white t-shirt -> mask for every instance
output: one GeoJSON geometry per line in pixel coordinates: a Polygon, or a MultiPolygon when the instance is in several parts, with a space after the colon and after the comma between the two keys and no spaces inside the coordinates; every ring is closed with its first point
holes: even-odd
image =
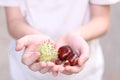
{"type": "MultiPolygon", "coordinates": [[[[101,5],[106,5],[113,4],[119,1],[120,0],[32,0],[0,0],[0,4],[1,6],[16,7],[14,6],[20,7],[21,11],[22,11],[23,15],[28,23],[30,25],[38,30],[43,33],[53,38],[53,39],[57,39],[59,37],[76,28],[81,27],[81,26],[89,21],[90,14],[89,11],[89,3],[101,5]]],[[[80,73],[72,75],[66,75],[60,74],[56,77],[53,77],[50,73],[42,74],[38,72],[34,72],[21,63],[21,56],[23,53],[23,51],[17,52],[15,50],[16,43],[14,39],[12,39],[10,47],[10,68],[12,80],[93,80],[98,79],[96,80],[101,80],[102,76],[104,63],[101,48],[97,39],[92,41],[91,42],[90,46],[91,52],[91,56],[89,60],[87,61],[86,66],[80,73]]]]}

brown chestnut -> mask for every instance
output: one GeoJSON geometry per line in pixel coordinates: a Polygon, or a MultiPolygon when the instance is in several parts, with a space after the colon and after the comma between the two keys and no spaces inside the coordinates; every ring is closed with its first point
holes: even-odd
{"type": "Polygon", "coordinates": [[[58,59],[56,60],[55,61],[56,66],[57,65],[61,65],[62,63],[62,61],[58,59]]]}
{"type": "Polygon", "coordinates": [[[66,60],[72,59],[73,58],[75,54],[72,53],[70,54],[66,57],[66,60]]]}
{"type": "Polygon", "coordinates": [[[58,58],[62,61],[68,60],[67,59],[67,57],[73,53],[73,52],[70,46],[63,46],[59,48],[58,53],[58,58]]]}
{"type": "Polygon", "coordinates": [[[74,66],[78,64],[78,57],[75,53],[74,56],[70,59],[68,60],[71,66],[74,66]]]}
{"type": "Polygon", "coordinates": [[[69,66],[74,66],[78,64],[78,61],[79,55],[74,53],[71,47],[67,45],[63,46],[58,49],[58,58],[55,62],[55,64],[59,65],[62,64],[65,66],[71,65],[69,66]]]}

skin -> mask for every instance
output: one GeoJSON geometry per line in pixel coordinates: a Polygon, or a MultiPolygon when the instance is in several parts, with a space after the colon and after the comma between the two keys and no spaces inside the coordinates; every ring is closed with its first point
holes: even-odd
{"type": "Polygon", "coordinates": [[[88,59],[90,57],[89,52],[89,47],[87,43],[89,41],[104,35],[108,30],[109,29],[110,17],[109,19],[110,13],[109,6],[107,5],[100,5],[90,4],[91,19],[90,20],[87,24],[81,25],[84,27],[81,27],[72,31],[61,37],[56,41],[55,42],[48,36],[41,33],[35,29],[33,28],[28,24],[27,23],[22,15],[21,11],[20,11],[19,7],[6,7],[5,10],[7,18],[8,30],[11,36],[17,40],[16,49],[16,51],[20,51],[21,50],[25,47],[25,51],[22,57],[22,60],[23,64],[27,65],[30,69],[34,71],[38,71],[42,73],[51,72],[52,72],[55,77],[59,72],[60,72],[64,74],[68,74],[68,75],[80,72],[84,67],[85,63],[88,59]],[[81,53],[78,63],[80,65],[72,67],[70,66],[64,67],[61,65],[55,65],[54,63],[50,62],[36,62],[36,61],[40,55],[40,53],[36,52],[36,48],[43,42],[47,40],[48,40],[54,43],[57,49],[62,46],[67,44],[68,45],[72,46],[77,53],[81,53]]]}

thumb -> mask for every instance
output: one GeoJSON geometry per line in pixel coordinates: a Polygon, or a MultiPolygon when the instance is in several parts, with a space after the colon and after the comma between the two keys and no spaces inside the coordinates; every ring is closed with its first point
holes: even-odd
{"type": "Polygon", "coordinates": [[[79,67],[80,66],[82,66],[86,63],[84,62],[88,62],[86,61],[90,58],[89,57],[88,55],[82,55],[78,60],[79,67]]]}
{"type": "Polygon", "coordinates": [[[20,51],[21,50],[25,47],[27,47],[28,43],[28,39],[25,37],[22,38],[17,40],[16,43],[16,51],[20,51]]]}
{"type": "Polygon", "coordinates": [[[86,47],[84,44],[84,48],[81,50],[81,54],[80,57],[78,61],[79,66],[83,66],[87,60],[88,60],[90,56],[89,52],[89,48],[87,44],[86,47]]]}

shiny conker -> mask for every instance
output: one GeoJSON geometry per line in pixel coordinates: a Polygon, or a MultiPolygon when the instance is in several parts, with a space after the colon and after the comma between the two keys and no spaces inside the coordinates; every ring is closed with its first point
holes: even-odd
{"type": "Polygon", "coordinates": [[[78,54],[75,54],[70,46],[66,45],[61,47],[58,49],[58,58],[55,62],[55,64],[59,65],[62,64],[65,66],[71,65],[69,66],[74,66],[78,64],[78,58],[79,58],[78,54]]]}
{"type": "Polygon", "coordinates": [[[59,48],[58,53],[58,58],[62,61],[68,60],[67,59],[67,57],[71,55],[72,55],[73,52],[70,46],[63,46],[59,48]]]}
{"type": "Polygon", "coordinates": [[[78,64],[78,57],[75,53],[74,56],[70,59],[68,60],[71,66],[74,66],[78,64]]]}
{"type": "Polygon", "coordinates": [[[55,62],[56,65],[61,65],[62,63],[62,61],[58,59],[56,59],[55,62]]]}

